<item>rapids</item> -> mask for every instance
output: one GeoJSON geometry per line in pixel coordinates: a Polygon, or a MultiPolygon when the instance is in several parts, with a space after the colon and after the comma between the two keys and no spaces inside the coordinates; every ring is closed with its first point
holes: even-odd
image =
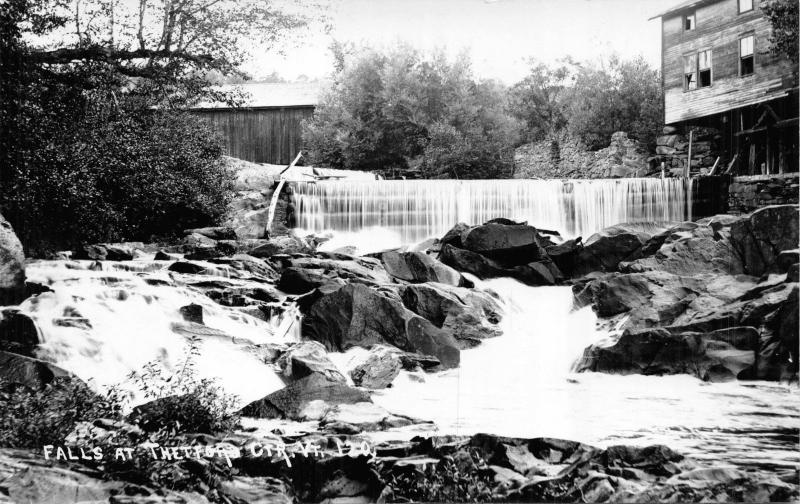
{"type": "MultiPolygon", "coordinates": [[[[130,406],[144,401],[139,389],[128,377],[132,371],[140,372],[145,364],[157,361],[166,373],[177,370],[188,356],[187,338],[176,328],[184,324],[178,309],[192,302],[203,306],[205,326],[218,330],[217,334],[199,338],[199,354],[195,360],[197,377],[219,380],[228,393],[236,394],[244,404],[284,387],[280,378],[248,349],[249,344],[288,342],[296,337],[294,314],[266,322],[231,308],[220,306],[192,286],[176,283],[166,269],[172,262],[139,260],[124,263],[104,262],[102,270],[90,269],[92,261],[38,261],[27,265],[28,280],[49,286],[53,290],[22,302],[21,311],[31,316],[40,328],[42,342],[36,355],[75,374],[101,391],[115,385],[131,395],[130,406]]],[[[213,270],[205,279],[235,282],[224,269],[213,270]]]]}
{"type": "MultiPolygon", "coordinates": [[[[768,382],[706,383],[689,376],[620,376],[591,373],[573,374],[570,369],[585,347],[610,336],[596,329],[596,317],[590,308],[573,311],[570,287],[528,287],[508,278],[475,283],[498,293],[504,302],[503,335],[462,353],[461,368],[433,374],[402,372],[391,388],[374,392],[373,400],[392,412],[433,421],[434,427],[404,429],[374,434],[375,439],[395,439],[433,431],[442,434],[469,434],[479,432],[526,437],[549,436],[582,441],[601,446],[616,444],[641,445],[660,443],[696,458],[748,467],[797,467],[800,463],[796,442],[800,403],[796,387],[768,382]]],[[[192,284],[202,280],[247,284],[248,279],[234,278],[225,268],[208,264],[210,273],[199,278],[167,272],[169,262],[141,259],[124,263],[105,262],[98,271],[91,261],[35,261],[28,265],[29,280],[49,285],[54,291],[25,301],[20,308],[35,319],[43,334],[40,356],[78,375],[100,389],[117,384],[132,394],[134,404],[143,400],[127,376],[155,359],[167,369],[177,369],[186,355],[186,338],[174,328],[182,323],[178,308],[194,302],[203,306],[205,323],[223,335],[201,338],[196,370],[201,377],[215,379],[227,392],[239,395],[242,405],[284,387],[276,373],[253,353],[252,344],[294,342],[300,337],[296,313],[266,321],[214,303],[192,284]],[[64,327],[63,317],[88,320],[64,327]]],[[[362,348],[331,356],[344,373],[362,348]]],[[[347,235],[347,240],[364,248],[363,239],[375,241],[374,233],[347,235]]],[[[288,432],[313,428],[307,423],[281,427],[288,432]]],[[[387,231],[382,239],[397,240],[395,231],[387,231]]],[[[247,425],[265,425],[269,422],[248,420],[247,425]]]]}
{"type": "Polygon", "coordinates": [[[585,238],[602,228],[621,223],[664,223],[689,219],[691,210],[691,182],[681,178],[657,179],[633,179],[569,180],[427,180],[299,182],[294,185],[292,196],[297,213],[299,227],[312,232],[333,231],[337,233],[353,233],[369,228],[379,228],[398,233],[402,243],[412,243],[436,236],[441,236],[457,222],[476,224],[500,217],[529,222],[538,227],[559,232],[565,238],[580,236],[585,238]]]}

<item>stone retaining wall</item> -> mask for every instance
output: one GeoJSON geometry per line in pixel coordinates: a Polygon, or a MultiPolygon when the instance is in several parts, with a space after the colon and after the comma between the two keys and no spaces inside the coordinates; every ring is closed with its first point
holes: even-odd
{"type": "Polygon", "coordinates": [[[799,181],[800,173],[745,176],[735,177],[729,187],[728,194],[728,205],[729,213],[747,213],[759,208],[771,205],[784,204],[797,204],[799,200],[799,181]]]}

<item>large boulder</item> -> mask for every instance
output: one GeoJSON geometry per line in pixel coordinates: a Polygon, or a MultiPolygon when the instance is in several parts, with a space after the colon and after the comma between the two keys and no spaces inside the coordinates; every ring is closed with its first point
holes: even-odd
{"type": "Polygon", "coordinates": [[[347,380],[328,357],[325,348],[321,343],[314,341],[303,341],[292,346],[278,359],[277,363],[282,372],[282,376],[289,381],[295,381],[314,374],[318,374],[333,382],[346,383],[347,380]]]}
{"type": "Polygon", "coordinates": [[[226,227],[221,226],[217,227],[210,227],[190,229],[183,232],[187,235],[198,234],[214,240],[236,240],[237,236],[235,230],[231,227],[226,227]]]}
{"type": "Polygon", "coordinates": [[[636,255],[650,237],[643,233],[631,231],[619,226],[614,226],[596,233],[586,240],[584,246],[578,254],[573,274],[577,276],[584,275],[594,271],[607,272],[617,271],[620,263],[636,255]]]}
{"type": "Polygon", "coordinates": [[[28,316],[14,309],[6,309],[1,312],[0,325],[0,350],[6,351],[18,354],[34,357],[34,350],[40,342],[39,331],[34,321],[28,316]]]}
{"type": "Polygon", "coordinates": [[[724,381],[740,378],[752,378],[755,374],[754,368],[759,337],[758,331],[752,327],[736,327],[704,333],[683,332],[675,334],[664,328],[625,331],[613,345],[593,345],[587,348],[576,367],[577,372],[590,371],[610,373],[659,375],[670,374],[692,374],[703,380],[724,381]]]}
{"type": "Polygon", "coordinates": [[[454,336],[462,348],[468,348],[476,345],[483,339],[499,336],[501,332],[499,325],[502,315],[500,304],[492,295],[486,292],[434,283],[408,285],[401,289],[401,297],[405,306],[415,313],[427,319],[437,326],[444,329],[454,336]]]}
{"type": "Polygon", "coordinates": [[[14,232],[9,222],[0,215],[0,306],[18,304],[25,296],[25,259],[22,244],[14,232]]]}
{"type": "Polygon", "coordinates": [[[610,317],[622,314],[630,316],[627,323],[629,327],[650,327],[669,324],[686,311],[689,306],[705,289],[703,281],[695,278],[683,277],[660,271],[647,271],[649,272],[628,274],[612,273],[592,279],[585,283],[578,283],[573,286],[577,306],[592,305],[596,313],[601,317],[610,317]]]}
{"type": "Polygon", "coordinates": [[[314,373],[262,398],[247,405],[240,411],[243,416],[259,418],[286,418],[296,420],[304,420],[317,416],[323,415],[331,405],[352,404],[371,401],[367,392],[342,383],[330,381],[320,374],[314,373]]]}
{"type": "Polygon", "coordinates": [[[765,207],[755,211],[747,217],[732,224],[730,231],[730,239],[733,247],[738,253],[742,261],[744,270],[747,274],[758,276],[778,270],[778,259],[780,252],[798,248],[799,236],[798,205],[778,205],[765,207]]]}
{"type": "Polygon", "coordinates": [[[53,364],[34,358],[3,351],[0,351],[0,381],[5,386],[22,386],[33,389],[41,389],[57,378],[71,378],[74,376],[67,371],[53,364]]]}
{"type": "Polygon", "coordinates": [[[538,232],[534,227],[522,224],[507,224],[495,222],[491,222],[483,225],[473,227],[464,231],[461,236],[462,248],[500,262],[505,265],[522,265],[537,261],[544,257],[544,252],[540,245],[538,232]]]}
{"type": "Polygon", "coordinates": [[[635,272],[658,270],[680,275],[694,275],[712,273],[720,273],[730,275],[743,274],[744,270],[741,260],[726,237],[727,230],[722,234],[711,225],[699,225],[695,223],[682,223],[654,236],[642,247],[642,256],[648,256],[618,265],[620,271],[635,272]]]}
{"type": "Polygon", "coordinates": [[[331,278],[317,271],[295,267],[288,267],[281,272],[281,276],[277,285],[278,289],[288,294],[305,294],[327,283],[331,278]]]}
{"type": "Polygon", "coordinates": [[[482,279],[489,278],[507,277],[514,278],[526,284],[536,286],[556,284],[563,276],[553,262],[546,258],[526,264],[507,267],[497,261],[478,253],[456,247],[447,244],[442,247],[439,258],[442,262],[458,270],[468,272],[482,279]]]}
{"type": "Polygon", "coordinates": [[[389,251],[381,254],[381,261],[388,274],[395,278],[413,283],[430,282],[436,282],[456,286],[462,286],[466,284],[466,280],[454,269],[438,261],[429,255],[421,252],[401,252],[389,251]]]}
{"type": "Polygon", "coordinates": [[[83,246],[74,251],[72,257],[76,259],[107,261],[128,261],[134,259],[134,249],[128,246],[121,244],[94,244],[83,246]]]}
{"type": "MultiPolygon", "coordinates": [[[[111,502],[115,497],[124,493],[125,483],[121,481],[104,481],[88,470],[71,470],[63,460],[59,466],[43,459],[40,451],[34,454],[26,451],[3,448],[0,452],[0,502],[17,503],[44,503],[77,504],[111,502]]],[[[78,456],[81,454],[73,447],[78,456]]]]}
{"type": "Polygon", "coordinates": [[[389,344],[407,351],[431,355],[439,359],[444,368],[457,367],[460,359],[458,346],[451,335],[404,307],[400,301],[362,284],[349,284],[318,298],[311,306],[303,320],[303,335],[322,343],[330,351],[343,351],[355,346],[369,347],[375,344],[389,344]]]}
{"type": "Polygon", "coordinates": [[[249,251],[249,255],[259,258],[268,258],[278,254],[285,254],[308,253],[313,252],[313,247],[301,237],[291,236],[279,236],[266,241],[249,251]]]}
{"type": "Polygon", "coordinates": [[[578,238],[567,240],[562,243],[548,246],[545,249],[548,256],[562,273],[568,277],[572,277],[576,265],[581,251],[583,247],[582,238],[578,238]]]}
{"type": "Polygon", "coordinates": [[[364,360],[358,364],[350,371],[350,375],[355,385],[371,389],[381,389],[390,386],[392,382],[399,374],[402,367],[401,354],[397,349],[381,345],[376,345],[370,351],[364,360]]]}

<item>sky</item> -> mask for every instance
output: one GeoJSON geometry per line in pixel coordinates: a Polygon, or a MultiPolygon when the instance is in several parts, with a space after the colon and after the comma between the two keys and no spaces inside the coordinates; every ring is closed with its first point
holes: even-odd
{"type": "Polygon", "coordinates": [[[285,78],[294,79],[303,74],[312,78],[323,78],[332,72],[332,59],[328,47],[333,39],[381,48],[402,40],[424,51],[444,47],[452,55],[466,50],[472,55],[474,72],[480,77],[497,79],[511,84],[521,79],[527,72],[526,60],[531,56],[548,63],[569,55],[578,60],[599,60],[614,52],[624,57],[644,56],[651,65],[660,67],[660,20],[647,21],[649,18],[676,4],[681,0],[331,0],[330,17],[331,30],[327,34],[320,30],[313,30],[295,44],[284,48],[284,55],[269,53],[255,54],[245,68],[256,77],[276,71],[285,78]]]}

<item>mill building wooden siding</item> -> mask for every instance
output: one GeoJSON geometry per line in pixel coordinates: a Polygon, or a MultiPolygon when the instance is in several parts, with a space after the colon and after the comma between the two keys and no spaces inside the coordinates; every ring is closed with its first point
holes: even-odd
{"type": "Polygon", "coordinates": [[[692,10],[668,14],[662,18],[662,68],[665,98],[665,123],[672,124],[698,118],[785,96],[790,89],[798,86],[791,76],[794,66],[785,58],[768,52],[771,27],[759,9],[760,0],[754,0],[754,10],[739,15],[737,0],[721,0],[696,8],[696,29],[688,31],[683,30],[683,15],[692,10]],[[683,56],[706,49],[712,49],[712,86],[684,92],[683,56]],[[752,33],[755,38],[755,57],[754,74],[739,77],[739,39],[752,33]]]}
{"type": "Polygon", "coordinates": [[[240,109],[221,108],[211,109],[196,109],[191,112],[209,121],[224,139],[228,155],[256,163],[289,164],[302,148],[301,122],[313,116],[314,106],[267,107],[240,109]]]}

